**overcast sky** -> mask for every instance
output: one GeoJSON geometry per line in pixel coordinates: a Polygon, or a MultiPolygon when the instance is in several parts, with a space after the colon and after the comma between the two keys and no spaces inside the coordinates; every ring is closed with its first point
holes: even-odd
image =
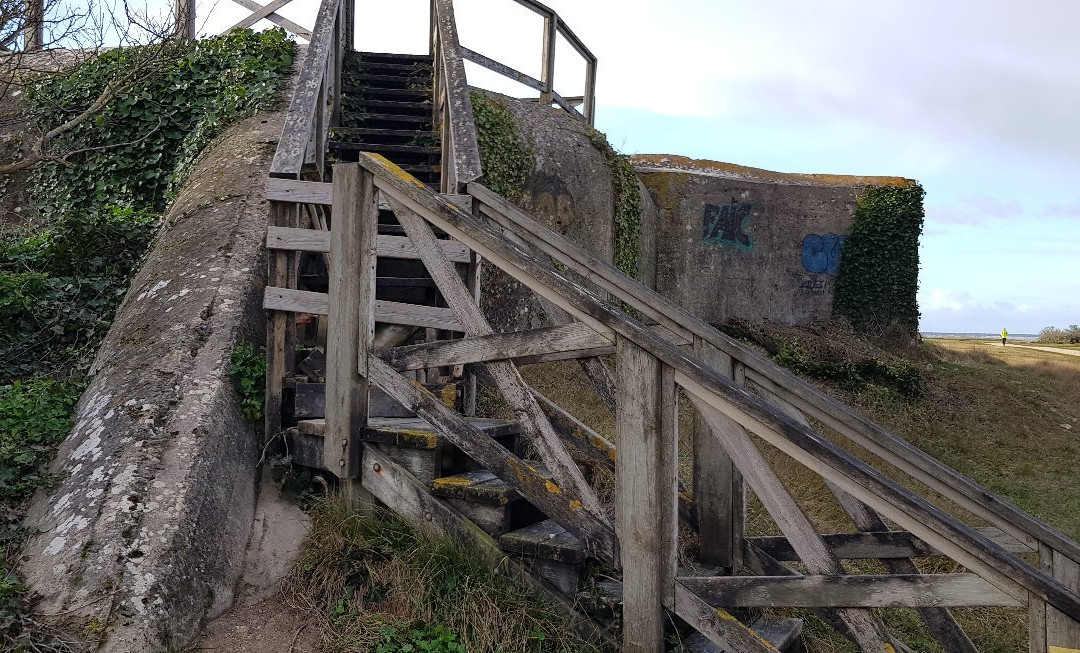
{"type": "MultiPolygon", "coordinates": [[[[674,153],[783,171],[906,176],[919,180],[927,191],[920,294],[923,331],[995,332],[1004,327],[1017,334],[1080,322],[1080,28],[1080,3],[1076,0],[903,0],[828,0],[812,3],[783,0],[547,0],[599,59],[597,125],[623,153],[674,153]]],[[[539,17],[509,0],[454,0],[462,44],[539,78],[541,25],[539,17]]],[[[358,0],[357,49],[426,52],[428,0],[358,0]]],[[[564,43],[557,48],[556,89],[565,96],[581,94],[584,67],[564,43]]],[[[242,19],[246,10],[227,0],[199,1],[200,28],[211,33],[242,19]]],[[[311,26],[316,0],[296,0],[280,13],[311,26]]],[[[520,95],[526,94],[470,66],[469,82],[520,95]]]]}

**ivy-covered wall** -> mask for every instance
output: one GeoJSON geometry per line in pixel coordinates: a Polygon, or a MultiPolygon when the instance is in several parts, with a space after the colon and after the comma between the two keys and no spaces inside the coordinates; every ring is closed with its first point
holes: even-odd
{"type": "Polygon", "coordinates": [[[912,336],[917,333],[920,314],[916,297],[918,286],[919,259],[918,248],[924,218],[923,199],[925,194],[921,185],[914,183],[902,186],[871,186],[864,189],[858,197],[851,232],[843,247],[834,299],[834,312],[845,317],[859,330],[870,335],[906,334],[912,336]]]}

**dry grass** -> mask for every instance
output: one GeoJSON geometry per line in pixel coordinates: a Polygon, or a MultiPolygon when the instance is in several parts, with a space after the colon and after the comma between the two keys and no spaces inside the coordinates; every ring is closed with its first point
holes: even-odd
{"type": "Polygon", "coordinates": [[[473,653],[561,653],[599,651],[596,646],[578,637],[549,602],[530,588],[495,571],[483,558],[445,538],[426,537],[389,513],[361,518],[338,500],[324,499],[314,506],[311,532],[294,570],[283,589],[285,599],[324,628],[323,652],[369,652],[386,638],[386,627],[401,629],[446,627],[473,653]]]}

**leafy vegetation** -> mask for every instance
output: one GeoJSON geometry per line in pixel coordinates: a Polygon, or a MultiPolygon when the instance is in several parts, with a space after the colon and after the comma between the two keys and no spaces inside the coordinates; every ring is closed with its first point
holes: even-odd
{"type": "Polygon", "coordinates": [[[512,200],[519,199],[525,182],[535,169],[535,156],[518,135],[512,114],[505,104],[478,91],[472,91],[471,98],[484,183],[494,191],[512,200]]]}
{"type": "Polygon", "coordinates": [[[477,551],[460,546],[448,538],[423,535],[393,515],[381,512],[367,518],[353,513],[342,501],[326,498],[314,504],[310,534],[286,589],[289,595],[303,601],[307,613],[320,621],[331,651],[372,650],[389,653],[443,652],[502,653],[588,653],[597,647],[580,638],[545,598],[518,581],[500,574],[477,551]]]}
{"type": "Polygon", "coordinates": [[[844,316],[862,333],[880,336],[897,335],[909,339],[917,334],[919,313],[916,297],[919,265],[918,246],[923,224],[923,188],[916,183],[905,186],[868,186],[858,198],[851,234],[844,244],[834,296],[834,309],[837,315],[844,316]]]}
{"type": "Polygon", "coordinates": [[[257,350],[251,343],[243,342],[236,345],[232,352],[230,362],[230,372],[232,376],[241,402],[240,407],[241,413],[248,421],[257,422],[262,419],[265,399],[266,356],[264,352],[257,350]]]}
{"type": "MultiPolygon", "coordinates": [[[[72,411],[86,382],[85,373],[156,231],[161,215],[199,153],[225,125],[269,105],[295,50],[282,29],[258,33],[240,30],[207,40],[146,46],[164,49],[164,63],[115,96],[95,117],[62,136],[53,146],[71,154],[64,162],[41,165],[32,176],[36,228],[0,233],[0,395],[0,574],[0,647],[4,650],[61,650],[61,645],[39,630],[20,607],[22,591],[10,568],[23,535],[18,527],[24,502],[35,489],[50,482],[45,467],[72,426],[72,411]]],[[[43,79],[24,98],[28,115],[45,131],[83,112],[117,74],[147,57],[138,48],[111,50],[65,73],[43,79]]],[[[236,364],[245,382],[253,386],[259,362],[253,351],[236,364]]],[[[245,413],[262,412],[253,398],[243,399],[245,413]]]]}
{"type": "Polygon", "coordinates": [[[1073,324],[1067,329],[1061,329],[1054,327],[1047,327],[1041,330],[1038,337],[1037,342],[1053,344],[1076,344],[1080,343],[1080,325],[1073,324]]]}
{"type": "Polygon", "coordinates": [[[593,129],[590,133],[590,141],[607,159],[612,174],[614,217],[614,264],[627,275],[636,278],[639,272],[639,263],[641,236],[641,222],[642,204],[638,179],[628,158],[617,153],[602,132],[593,129]]]}

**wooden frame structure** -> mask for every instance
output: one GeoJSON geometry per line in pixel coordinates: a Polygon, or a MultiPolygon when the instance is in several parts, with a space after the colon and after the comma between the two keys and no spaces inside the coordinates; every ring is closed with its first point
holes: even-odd
{"type": "MultiPolygon", "coordinates": [[[[331,320],[331,341],[326,380],[350,409],[335,433],[356,433],[367,386],[375,386],[416,413],[483,467],[494,472],[582,541],[591,557],[622,567],[625,651],[660,651],[664,610],[674,612],[728,651],[766,651],[771,649],[721,610],[739,607],[810,607],[851,635],[864,651],[881,650],[892,641],[872,609],[903,606],[918,609],[935,637],[949,651],[976,651],[947,608],[995,605],[1030,609],[1032,651],[1080,646],[1080,598],[1075,570],[1080,553],[1075,543],[715,330],[539,223],[481,185],[469,184],[472,213],[415,183],[384,158],[364,154],[359,163],[336,166],[332,196],[335,225],[330,236],[332,278],[343,280],[318,302],[304,295],[274,306],[302,310],[331,310],[340,297],[350,298],[331,320]],[[578,432],[576,444],[610,460],[611,445],[589,437],[591,431],[536,395],[516,375],[514,363],[607,355],[616,352],[619,509],[613,523],[568,459],[565,444],[578,432]],[[373,237],[378,202],[392,207],[408,234],[394,251],[423,259],[448,303],[444,320],[456,319],[466,338],[377,351],[370,336],[371,321],[390,319],[365,291],[373,281],[374,259],[386,249],[373,237]],[[551,482],[484,436],[436,398],[400,375],[404,371],[442,364],[484,364],[498,379],[504,395],[517,401],[555,474],[551,482]],[[465,257],[464,246],[576,318],[574,323],[519,333],[492,334],[453,264],[465,257]],[[859,533],[819,535],[751,439],[751,433],[823,476],[859,529],[859,533]],[[856,457],[810,426],[803,414],[838,425],[834,431],[899,468],[918,472],[917,480],[992,524],[976,530],[856,457]],[[696,473],[692,511],[680,510],[675,476],[677,388],[691,401],[702,420],[693,440],[696,473]],[[674,563],[679,514],[696,523],[705,545],[702,550],[727,574],[744,567],[759,576],[681,576],[674,563]],[[741,511],[743,479],[779,525],[784,537],[745,538],[741,511]],[[909,558],[945,554],[970,571],[958,574],[919,574],[909,558]],[[882,559],[889,575],[846,575],[840,559],[882,559]],[[639,311],[639,320],[609,302],[607,296],[639,311]],[[1041,567],[1026,563],[1020,554],[1037,554],[1041,567]],[[786,562],[800,560],[807,572],[799,574],[786,562]],[[885,518],[905,530],[888,530],[885,518]],[[436,239],[434,229],[454,240],[436,239]]],[[[327,463],[360,475],[367,490],[396,507],[386,474],[376,474],[358,441],[339,451],[327,413],[327,463]]],[[[275,246],[325,248],[325,242],[276,228],[267,241],[275,246]]],[[[306,183],[304,197],[326,199],[326,184],[306,183]]],[[[280,197],[280,182],[271,182],[271,197],[280,197]]]]}
{"type": "MultiPolygon", "coordinates": [[[[362,153],[359,163],[335,166],[333,184],[323,183],[326,134],[336,119],[343,47],[351,41],[351,0],[324,0],[267,186],[272,218],[267,237],[269,272],[264,306],[271,311],[268,330],[267,435],[279,433],[282,381],[293,368],[294,315],[304,313],[327,315],[326,421],[321,464],[356,493],[369,493],[421,527],[447,530],[494,555],[494,543],[456,509],[428,495],[424,484],[362,439],[371,389],[377,388],[432,425],[446,440],[501,479],[581,541],[588,555],[622,569],[624,650],[660,652],[665,612],[675,613],[725,650],[758,652],[774,650],[725,611],[733,607],[796,606],[812,609],[867,650],[882,651],[892,640],[872,610],[898,606],[915,607],[943,649],[961,652],[977,650],[948,612],[951,607],[999,605],[1029,609],[1032,652],[1080,649],[1080,548],[1071,540],[762,357],[543,225],[483,186],[463,61],[480,56],[459,45],[451,0],[432,1],[431,47],[435,60],[433,119],[442,129],[444,152],[442,194],[431,191],[383,158],[362,153]],[[403,373],[433,368],[484,365],[553,476],[548,478],[486,436],[403,373]],[[617,362],[613,385],[619,449],[525,384],[516,366],[552,360],[590,360],[614,354],[617,362]],[[518,333],[493,333],[478,306],[479,264],[484,259],[570,316],[569,322],[518,333]],[[858,531],[818,535],[756,445],[751,433],[823,477],[858,531]],[[437,286],[446,307],[376,301],[373,291],[378,257],[420,259],[437,286]],[[695,407],[693,488],[682,488],[675,477],[679,396],[695,407]],[[375,322],[415,325],[465,336],[379,350],[374,339],[375,322]],[[614,515],[605,509],[568,452],[570,448],[618,474],[618,500],[614,515]],[[679,522],[698,530],[701,560],[717,568],[716,576],[684,576],[675,565],[679,522]],[[304,251],[328,257],[329,293],[297,291],[297,256],[304,251]],[[745,534],[744,486],[760,499],[784,535],[750,538],[745,534]],[[833,442],[838,436],[934,492],[926,499],[833,442]],[[958,574],[920,574],[911,558],[947,555],[969,571],[958,574]],[[847,575],[841,560],[880,559],[887,575],[847,575]],[[379,209],[393,211],[406,236],[377,235],[379,209]],[[957,506],[988,524],[974,529],[950,515],[957,506]],[[801,561],[805,574],[787,563],[801,561]],[[1036,567],[1020,556],[1038,557],[1036,567]]],[[[545,17],[545,41],[553,45],[555,32],[574,37],[545,6],[517,0],[545,17]]],[[[537,88],[561,106],[548,73],[537,88]]],[[[584,116],[592,117],[593,58],[584,116]]],[[[553,46],[545,49],[545,71],[553,71],[553,46]]]]}

